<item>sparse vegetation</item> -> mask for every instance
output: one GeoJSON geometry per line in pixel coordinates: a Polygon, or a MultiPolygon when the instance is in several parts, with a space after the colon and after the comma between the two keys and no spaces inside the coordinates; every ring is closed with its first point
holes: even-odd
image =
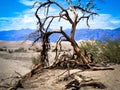
{"type": "Polygon", "coordinates": [[[14,51],[15,50],[9,49],[8,48],[8,53],[13,53],[14,51]]]}
{"type": "Polygon", "coordinates": [[[104,47],[104,44],[102,42],[96,41],[82,41],[80,44],[80,46],[83,53],[84,51],[84,55],[88,58],[90,58],[88,59],[92,62],[99,62],[103,61],[103,56],[102,55],[103,51],[102,51],[101,47],[104,47]]]}
{"type": "Polygon", "coordinates": [[[40,48],[35,48],[36,53],[37,52],[41,52],[43,50],[40,48]]]}
{"type": "Polygon", "coordinates": [[[36,56],[32,57],[32,62],[35,66],[36,65],[40,62],[40,55],[38,55],[35,57],[36,56]]]}
{"type": "Polygon", "coordinates": [[[20,52],[26,52],[27,50],[26,49],[22,47],[18,48],[10,48],[4,47],[0,47],[0,51],[4,51],[9,53],[20,52]]]}
{"type": "Polygon", "coordinates": [[[0,47],[0,51],[7,51],[7,47],[0,47]]]}
{"type": "Polygon", "coordinates": [[[26,49],[22,47],[19,48],[14,50],[14,52],[26,52],[26,49]]]}
{"type": "MultiPolygon", "coordinates": [[[[55,69],[57,68],[66,69],[66,71],[58,76],[57,74],[57,78],[58,77],[62,75],[66,72],[68,72],[65,76],[64,80],[68,80],[67,84],[65,89],[72,89],[77,90],[81,88],[83,86],[93,86],[94,88],[98,88],[103,89],[107,87],[100,82],[96,81],[95,80],[86,78],[80,74],[79,75],[77,74],[81,72],[86,70],[84,69],[90,69],[95,71],[100,70],[114,70],[114,68],[110,68],[101,66],[97,67],[97,65],[93,63],[92,65],[90,62],[96,62],[107,61],[116,63],[120,63],[119,58],[120,60],[120,43],[117,41],[109,41],[109,40],[105,42],[94,41],[86,42],[82,42],[80,46],[79,46],[77,42],[74,38],[76,29],[79,22],[84,19],[86,22],[86,24],[89,28],[89,22],[88,24],[89,18],[90,18],[97,14],[97,9],[94,0],[86,0],[83,5],[81,0],[78,0],[77,4],[76,2],[74,4],[72,0],[66,0],[66,6],[61,4],[56,1],[51,0],[47,0],[43,2],[35,2],[33,6],[34,7],[36,8],[35,13],[35,15],[38,21],[37,23],[39,28],[33,33],[28,37],[33,36],[34,40],[33,44],[38,41],[40,40],[41,42],[41,47],[39,48],[35,48],[35,52],[40,52],[38,56],[32,58],[32,62],[34,65],[31,71],[26,74],[23,77],[21,74],[17,73],[20,77],[20,78],[12,87],[10,86],[6,87],[11,90],[17,90],[17,88],[23,88],[24,90],[24,84],[30,84],[29,80],[31,80],[29,78],[33,77],[33,79],[39,77],[41,72],[46,69],[50,69],[54,68],[55,69]],[[50,30],[51,23],[58,18],[60,22],[61,18],[62,19],[69,22],[71,26],[70,33],[69,35],[64,31],[62,26],[58,27],[59,29],[56,30],[52,29],[50,30]],[[61,35],[55,43],[55,52],[53,52],[54,57],[52,65],[49,64],[50,59],[49,56],[49,51],[51,47],[50,42],[50,36],[56,33],[57,33],[61,34],[61,35]],[[58,48],[60,45],[60,50],[62,46],[61,43],[65,37],[65,41],[68,41],[72,47],[72,51],[70,48],[68,51],[62,50],[65,51],[61,54],[58,48]],[[57,6],[55,7],[60,9],[59,10],[56,15],[53,14],[51,15],[49,10],[51,10],[52,5],[57,6]],[[45,9],[45,17],[43,18],[39,11],[43,10],[44,7],[45,9]],[[74,68],[80,69],[82,70],[72,73],[69,71],[74,68]],[[70,80],[74,80],[72,82],[68,83],[70,80]],[[27,79],[29,83],[26,83],[27,79]]],[[[47,85],[50,83],[50,86],[54,85],[54,88],[59,90],[57,87],[59,87],[60,86],[55,86],[56,82],[54,83],[53,82],[56,78],[54,76],[52,82],[51,84],[50,77],[55,75],[56,74],[52,75],[46,70],[45,76],[38,80],[44,83],[38,83],[40,84],[37,86],[47,85]],[[43,82],[46,80],[50,82],[46,83],[43,82]]],[[[15,49],[14,52],[26,52],[26,49],[22,47],[15,49]]],[[[7,52],[11,53],[13,52],[9,51],[7,52]]],[[[16,70],[20,70],[17,67],[16,70]]],[[[56,72],[59,73],[59,71],[56,72]]],[[[65,85],[64,82],[63,85],[65,85]]],[[[66,47],[68,50],[67,46],[66,47]]],[[[18,66],[18,61],[17,64],[18,66]]],[[[108,82],[109,78],[107,81],[108,82]]]]}
{"type": "Polygon", "coordinates": [[[120,42],[119,41],[115,41],[107,40],[106,42],[94,41],[84,41],[80,43],[81,50],[85,53],[83,54],[92,61],[94,62],[98,62],[97,63],[102,61],[107,62],[116,63],[120,63],[120,42]]]}
{"type": "Polygon", "coordinates": [[[105,47],[102,47],[102,49],[104,57],[106,57],[107,60],[109,60],[109,62],[116,63],[120,64],[120,41],[114,40],[107,40],[105,47]]]}

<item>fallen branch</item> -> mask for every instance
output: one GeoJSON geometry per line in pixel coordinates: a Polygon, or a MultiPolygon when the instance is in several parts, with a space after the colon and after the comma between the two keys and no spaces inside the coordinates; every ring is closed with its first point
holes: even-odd
{"type": "Polygon", "coordinates": [[[77,75],[74,75],[73,78],[74,80],[69,83],[65,86],[67,90],[68,89],[73,88],[76,90],[80,89],[82,87],[90,86],[94,88],[104,89],[107,87],[105,85],[100,82],[95,81],[92,79],[88,80],[84,78],[86,77],[81,76],[81,77],[77,75]]]}
{"type": "Polygon", "coordinates": [[[104,67],[100,67],[102,68],[95,68],[91,69],[94,71],[103,70],[114,70],[114,68],[112,68],[106,67],[108,68],[104,67]]]}
{"type": "Polygon", "coordinates": [[[80,89],[82,87],[91,86],[95,88],[104,89],[106,88],[106,86],[100,82],[92,81],[88,81],[90,82],[82,82],[80,85],[80,89]]]}

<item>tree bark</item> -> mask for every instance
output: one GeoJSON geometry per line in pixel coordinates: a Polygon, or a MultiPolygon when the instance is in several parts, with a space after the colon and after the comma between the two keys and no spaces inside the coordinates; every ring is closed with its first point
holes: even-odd
{"type": "Polygon", "coordinates": [[[89,62],[89,60],[82,54],[80,49],[77,43],[75,42],[77,41],[71,40],[71,45],[73,46],[74,50],[77,55],[77,56],[81,58],[85,64],[88,64],[89,62]]]}
{"type": "MultiPolygon", "coordinates": [[[[89,60],[82,54],[80,49],[74,38],[77,24],[83,19],[86,19],[86,23],[88,27],[89,26],[88,23],[89,18],[92,16],[97,14],[95,10],[93,9],[95,8],[91,8],[90,5],[93,6],[94,6],[93,0],[91,2],[91,0],[86,3],[84,7],[79,3],[82,1],[78,0],[78,4],[75,4],[75,5],[70,1],[72,0],[68,0],[66,1],[68,4],[68,9],[64,8],[65,7],[61,5],[63,4],[59,4],[59,3],[52,0],[47,0],[47,1],[42,3],[38,3],[39,5],[36,10],[35,13],[35,15],[38,20],[39,28],[38,32],[40,32],[40,35],[41,37],[39,37],[33,42],[35,42],[40,39],[42,39],[43,45],[42,47],[43,49],[41,53],[42,57],[41,59],[44,64],[46,64],[47,61],[48,63],[48,56],[47,51],[46,44],[50,43],[46,41],[51,34],[55,33],[59,33],[63,35],[66,39],[66,40],[70,42],[74,50],[72,50],[76,53],[77,57],[80,57],[82,59],[83,63],[87,64],[89,67],[90,69],[89,60]],[[71,32],[69,37],[63,30],[62,32],[62,29],[58,31],[50,31],[48,30],[51,24],[52,22],[53,24],[53,20],[57,19],[58,17],[60,22],[61,19],[65,19],[64,20],[69,22],[71,25],[71,32]],[[54,5],[59,8],[58,15],[49,15],[50,11],[49,13],[49,7],[50,9],[51,5],[54,5]],[[39,11],[43,8],[48,9],[45,12],[46,15],[44,19],[41,16],[40,18],[39,11]],[[80,11],[82,15],[79,15],[79,11],[80,11]],[[72,12],[72,17],[71,15],[72,12]],[[41,36],[46,36],[44,37],[41,36]]],[[[35,3],[33,7],[34,7],[36,3],[35,3]]],[[[58,44],[57,42],[56,46],[58,44]]]]}
{"type": "Polygon", "coordinates": [[[76,53],[76,55],[82,59],[83,63],[87,65],[91,70],[92,68],[89,64],[89,60],[82,54],[80,49],[78,45],[75,40],[68,36],[62,29],[62,27],[60,27],[61,34],[67,39],[67,42],[68,40],[71,44],[73,48],[75,53],[76,53]]]}

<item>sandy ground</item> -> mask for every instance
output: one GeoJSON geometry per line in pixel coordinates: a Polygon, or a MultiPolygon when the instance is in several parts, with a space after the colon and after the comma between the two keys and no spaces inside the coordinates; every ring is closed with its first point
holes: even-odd
{"type": "Polygon", "coordinates": [[[32,68],[33,67],[32,58],[37,56],[39,54],[37,53],[33,52],[35,53],[30,52],[26,53],[22,52],[15,53],[1,52],[0,53],[0,79],[3,78],[14,76],[15,73],[17,72],[21,74],[22,75],[24,75],[29,72],[32,68]]]}
{"type": "MultiPolygon", "coordinates": [[[[16,74],[16,72],[21,73],[19,74],[24,75],[30,71],[32,67],[32,62],[31,57],[35,56],[37,54],[35,53],[30,52],[24,53],[16,53],[0,52],[0,82],[4,79],[10,77],[17,75],[16,74]]],[[[31,79],[25,82],[24,87],[25,88],[20,88],[17,90],[65,90],[65,85],[70,81],[59,81],[59,79],[60,79],[66,75],[67,75],[67,72],[62,75],[61,74],[66,71],[65,70],[57,69],[55,70],[46,70],[42,73],[41,73],[39,77],[35,79],[31,79]]],[[[103,90],[120,90],[120,65],[110,65],[116,70],[95,71],[83,71],[79,69],[75,69],[71,70],[70,71],[71,74],[76,72],[77,74],[94,79],[94,80],[102,82],[107,88],[103,90]]],[[[1,43],[0,46],[2,47],[6,45],[8,47],[10,44],[10,48],[16,47],[20,47],[19,46],[17,43],[16,46],[14,41],[14,44],[13,44],[6,42],[0,42],[1,43]],[[15,46],[12,46],[13,45],[15,46]]],[[[90,87],[85,87],[80,89],[81,90],[102,90],[100,89],[90,87]]],[[[28,47],[30,45],[30,41],[29,43],[24,47],[28,47]]],[[[53,56],[51,52],[50,54],[50,58],[54,58],[51,56],[53,56]]],[[[0,90],[7,90],[5,89],[1,89],[0,87],[0,90]]],[[[64,48],[67,48],[65,44],[64,48]]],[[[70,88],[69,90],[71,90],[70,88]]]]}
{"type": "MultiPolygon", "coordinates": [[[[69,81],[59,81],[68,74],[67,73],[67,72],[62,75],[61,74],[66,71],[64,70],[56,69],[58,70],[46,70],[42,73],[41,74],[38,78],[26,81],[26,83],[24,85],[24,89],[19,88],[18,90],[66,90],[65,88],[65,84],[66,86],[68,82],[71,82],[69,81]]],[[[115,70],[98,71],[83,71],[79,69],[74,69],[70,71],[71,75],[73,73],[79,74],[77,75],[81,75],[83,76],[94,80],[100,82],[106,86],[106,88],[104,89],[103,90],[116,90],[120,90],[120,76],[119,78],[120,72],[120,65],[112,65],[111,67],[115,68],[115,70]]],[[[80,89],[78,90],[101,90],[103,89],[93,88],[93,87],[87,86],[88,87],[83,87],[80,89]]],[[[69,90],[73,90],[71,89],[66,89],[69,90]]]]}

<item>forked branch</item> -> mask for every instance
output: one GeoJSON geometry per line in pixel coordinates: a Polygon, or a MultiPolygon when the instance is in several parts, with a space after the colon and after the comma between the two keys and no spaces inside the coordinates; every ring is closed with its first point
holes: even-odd
{"type": "MultiPolygon", "coordinates": [[[[77,57],[81,58],[84,63],[90,68],[91,68],[89,64],[89,60],[82,54],[80,48],[74,38],[75,34],[76,28],[79,22],[83,19],[87,20],[86,21],[86,24],[89,28],[89,24],[88,22],[91,16],[96,15],[97,15],[95,8],[95,3],[94,5],[93,0],[85,0],[88,1],[85,5],[82,5],[83,0],[77,0],[77,3],[75,3],[71,0],[66,0],[66,2],[68,6],[68,8],[65,7],[65,5],[61,4],[58,2],[52,0],[48,0],[44,2],[37,2],[33,5],[35,6],[36,4],[37,8],[35,12],[35,15],[38,21],[39,29],[38,28],[37,33],[39,33],[38,37],[34,40],[34,43],[38,41],[39,40],[43,41],[42,42],[41,60],[42,61],[44,65],[49,62],[48,57],[48,53],[47,53],[50,46],[49,41],[50,41],[49,38],[52,34],[57,33],[61,34],[63,36],[59,38],[58,39],[57,43],[56,41],[56,45],[55,49],[57,49],[57,48],[60,42],[61,42],[61,38],[63,37],[68,41],[70,42],[73,48],[73,54],[76,53],[77,57]],[[60,29],[56,30],[50,30],[51,24],[54,23],[54,20],[58,20],[59,21],[64,20],[69,22],[70,25],[71,23],[70,31],[71,31],[70,35],[66,34],[64,30],[63,31],[61,26],[60,29]],[[55,6],[60,9],[58,9],[57,14],[51,15],[50,11],[52,6],[52,9],[54,5],[55,6]],[[41,17],[40,12],[44,7],[45,9],[45,13],[44,17],[45,18],[41,17]]],[[[57,50],[55,51],[59,52],[57,50]]]]}

